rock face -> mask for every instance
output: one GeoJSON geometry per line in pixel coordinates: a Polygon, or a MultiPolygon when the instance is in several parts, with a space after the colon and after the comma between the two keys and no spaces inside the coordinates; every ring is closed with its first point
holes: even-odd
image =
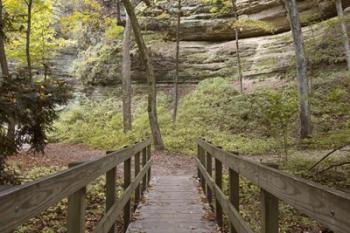
{"type": "MultiPolygon", "coordinates": [[[[180,75],[180,81],[190,83],[213,77],[236,77],[237,73],[235,41],[232,25],[235,21],[231,13],[230,0],[222,0],[220,5],[206,4],[204,0],[183,0],[183,15],[181,24],[180,75]]],[[[294,53],[286,13],[279,0],[237,0],[240,18],[250,22],[260,22],[264,27],[253,27],[249,24],[241,27],[240,36],[240,50],[245,78],[253,78],[282,76],[292,68],[294,69],[294,53]]],[[[148,8],[141,4],[137,8],[147,44],[151,51],[158,83],[168,83],[173,82],[175,71],[175,17],[177,6],[177,0],[156,1],[156,7],[148,8]]],[[[330,50],[326,41],[331,36],[336,36],[333,32],[328,32],[333,28],[338,28],[338,25],[323,22],[333,22],[332,17],[337,16],[333,0],[299,0],[298,4],[302,22],[304,35],[306,44],[318,42],[320,49],[330,50]]],[[[79,69],[89,84],[98,85],[108,85],[112,83],[120,83],[121,78],[120,69],[121,56],[117,49],[105,45],[107,51],[111,51],[101,56],[102,49],[96,46],[90,51],[96,51],[97,55],[106,59],[96,61],[87,49],[78,60],[86,62],[86,66],[79,69]]],[[[146,82],[145,70],[138,55],[136,45],[132,53],[132,79],[136,82],[142,83],[146,82]]],[[[350,0],[343,0],[344,7],[350,6],[350,0]]],[[[340,41],[338,46],[343,46],[340,41]]]]}
{"type": "MultiPolygon", "coordinates": [[[[181,39],[187,41],[226,41],[234,39],[234,34],[232,29],[232,25],[235,21],[232,15],[231,6],[223,3],[215,6],[211,3],[205,4],[203,0],[185,0],[183,3],[183,16],[181,26],[181,39]]],[[[290,27],[286,16],[286,12],[280,0],[237,0],[237,6],[240,19],[253,20],[259,20],[270,26],[269,31],[265,27],[259,28],[260,27],[243,26],[240,35],[241,38],[247,38],[274,34],[288,31],[290,27]]],[[[177,6],[177,1],[162,1],[157,6],[157,10],[152,9],[144,11],[143,25],[144,29],[163,32],[169,39],[174,40],[175,36],[175,14],[177,6]]],[[[337,15],[333,0],[322,0],[318,1],[310,0],[302,0],[298,2],[301,21],[304,26],[316,21],[329,18],[337,15]]],[[[342,0],[345,7],[350,6],[350,0],[342,0]]],[[[232,1],[226,0],[227,3],[232,1]]]]}
{"type": "MultiPolygon", "coordinates": [[[[235,41],[232,40],[233,30],[229,25],[233,18],[226,15],[221,18],[212,19],[212,16],[208,17],[210,9],[206,5],[200,4],[201,0],[186,0],[184,9],[186,17],[182,20],[182,32],[180,74],[180,81],[188,83],[215,77],[236,77],[237,73],[235,41]]],[[[271,34],[257,30],[241,30],[240,50],[245,78],[282,76],[294,67],[294,51],[286,14],[278,0],[237,0],[241,17],[266,21],[273,25],[275,33],[271,34]]],[[[304,25],[309,24],[311,26],[304,26],[303,31],[305,39],[306,47],[313,43],[317,43],[324,49],[330,46],[321,44],[331,37],[341,36],[333,29],[339,27],[332,19],[321,23],[311,24],[314,20],[322,21],[321,18],[327,18],[336,15],[332,1],[322,0],[317,7],[313,0],[299,1],[299,7],[304,25]]],[[[155,70],[158,82],[168,83],[173,81],[175,70],[175,42],[163,40],[148,43],[152,52],[155,70]]],[[[163,37],[173,39],[172,23],[161,21],[159,24],[155,23],[154,15],[162,15],[161,11],[156,11],[156,13],[144,12],[145,21],[144,27],[155,32],[162,32],[163,37]]],[[[142,64],[139,63],[139,57],[135,55],[133,61],[133,80],[140,82],[145,82],[145,75],[142,64]]],[[[173,1],[168,1],[159,7],[174,12],[177,4],[173,1]]],[[[349,5],[349,1],[344,1],[345,6],[349,5]]],[[[338,46],[342,46],[341,40],[338,46]]]]}

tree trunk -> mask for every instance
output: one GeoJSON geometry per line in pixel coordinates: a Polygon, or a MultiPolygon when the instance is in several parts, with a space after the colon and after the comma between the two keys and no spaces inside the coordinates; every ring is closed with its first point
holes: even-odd
{"type": "Polygon", "coordinates": [[[3,11],[3,7],[2,0],[0,0],[0,62],[2,74],[3,77],[9,77],[9,72],[7,60],[6,56],[5,45],[5,36],[4,29],[3,14],[2,16],[3,11]]]}
{"type": "MultiPolygon", "coordinates": [[[[242,95],[244,90],[243,85],[243,74],[242,70],[240,54],[239,43],[239,29],[236,27],[234,28],[235,32],[236,50],[237,64],[239,76],[240,88],[240,92],[242,95]]],[[[239,19],[239,15],[238,17],[237,9],[236,0],[232,0],[233,12],[234,18],[236,19],[236,23],[239,19]]]]}
{"type": "MultiPolygon", "coordinates": [[[[3,22],[3,5],[2,0],[0,0],[0,64],[3,78],[10,78],[10,75],[6,56],[5,43],[4,20],[3,22]]],[[[14,118],[10,116],[9,115],[8,123],[7,138],[13,145],[15,142],[15,128],[16,124],[14,118]]]]}
{"type": "Polygon", "coordinates": [[[152,134],[153,140],[156,150],[163,150],[164,146],[158,121],[157,110],[157,101],[156,80],[150,56],[141,33],[140,27],[135,13],[134,8],[129,0],[123,0],[124,5],[128,15],[130,19],[136,42],[138,46],[141,58],[146,68],[146,74],[148,85],[149,92],[148,97],[148,111],[150,126],[152,134]]]}
{"type": "Polygon", "coordinates": [[[296,56],[297,69],[299,92],[299,97],[300,119],[300,138],[303,139],[310,137],[312,132],[311,117],[309,101],[309,96],[306,59],[305,60],[304,47],[304,43],[303,38],[297,5],[296,0],[284,0],[285,5],[287,10],[290,21],[294,44],[296,56]]]}
{"type": "Polygon", "coordinates": [[[30,51],[31,33],[31,28],[32,10],[33,0],[28,0],[27,5],[28,9],[27,10],[27,22],[26,41],[26,54],[27,66],[27,70],[30,82],[31,80],[32,82],[32,72],[31,55],[30,51]]]}
{"type": "Polygon", "coordinates": [[[177,23],[176,42],[176,70],[174,84],[174,101],[173,118],[173,122],[176,123],[178,107],[178,100],[179,90],[178,86],[179,74],[179,65],[180,47],[180,32],[181,14],[181,0],[178,0],[178,6],[177,23]]]}
{"type": "Polygon", "coordinates": [[[128,15],[126,15],[126,24],[124,30],[123,41],[122,74],[122,87],[123,117],[123,121],[124,131],[125,133],[131,130],[132,130],[132,124],[131,101],[132,96],[131,77],[131,60],[130,56],[131,36],[131,24],[128,15]]]}
{"type": "Polygon", "coordinates": [[[121,17],[121,13],[120,0],[116,0],[116,12],[117,10],[116,14],[117,18],[117,23],[118,25],[122,25],[121,17]]]}
{"type": "Polygon", "coordinates": [[[341,0],[336,0],[336,6],[339,19],[341,26],[343,37],[345,50],[347,62],[347,66],[349,71],[350,71],[350,51],[349,38],[347,30],[346,22],[345,21],[343,9],[342,2],[341,0]]]}

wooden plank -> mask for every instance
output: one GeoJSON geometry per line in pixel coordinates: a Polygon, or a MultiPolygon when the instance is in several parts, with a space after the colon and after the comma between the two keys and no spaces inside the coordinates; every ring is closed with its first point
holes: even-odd
{"type": "MultiPolygon", "coordinates": [[[[142,167],[146,167],[145,166],[147,162],[147,150],[145,147],[142,151],[142,167]]],[[[146,191],[148,186],[147,181],[147,172],[146,174],[143,178],[142,185],[142,192],[144,193],[146,191]]]]}
{"type": "Polygon", "coordinates": [[[152,180],[152,191],[147,196],[147,202],[140,205],[141,208],[137,210],[136,219],[129,226],[127,233],[181,233],[212,233],[217,231],[215,222],[204,218],[208,211],[201,200],[195,181],[191,175],[181,176],[159,176],[152,180]],[[162,185],[167,183],[167,189],[162,185]],[[174,192],[173,190],[183,190],[174,192]]]}
{"type": "Polygon", "coordinates": [[[350,195],[348,194],[298,177],[292,176],[284,172],[268,167],[247,159],[219,149],[214,146],[199,139],[198,144],[216,158],[218,158],[221,162],[248,179],[253,183],[274,195],[274,196],[323,224],[332,230],[339,233],[346,233],[350,232],[350,195]]]}
{"type": "Polygon", "coordinates": [[[146,174],[149,168],[152,165],[153,161],[151,158],[151,160],[147,162],[138,175],[134,180],[124,192],[122,196],[110,209],[102,218],[94,230],[93,233],[108,233],[108,232],[110,228],[114,223],[117,219],[118,215],[120,214],[124,207],[130,199],[134,191],[146,174]]]}
{"type": "MultiPolygon", "coordinates": [[[[223,167],[221,161],[217,159],[215,159],[215,183],[217,187],[221,190],[222,190],[222,179],[223,167]]],[[[215,207],[216,219],[218,226],[222,228],[223,226],[223,213],[222,206],[219,201],[215,195],[216,202],[215,207]]],[[[204,178],[203,180],[205,180],[204,178]]]]}
{"type": "MultiPolygon", "coordinates": [[[[131,183],[131,159],[129,159],[124,162],[124,190],[126,190],[129,186],[131,183]]],[[[131,201],[129,200],[126,204],[124,208],[123,218],[124,222],[124,230],[122,231],[126,232],[131,219],[131,201]]]]}
{"type": "MultiPolygon", "coordinates": [[[[140,171],[140,153],[137,153],[135,156],[135,166],[134,173],[135,171],[135,176],[136,178],[140,171]]],[[[135,191],[135,209],[139,203],[139,202],[141,198],[141,189],[140,185],[138,185],[135,191]]]]}
{"type": "Polygon", "coordinates": [[[209,175],[204,167],[196,157],[197,166],[201,173],[203,177],[207,182],[210,187],[213,191],[215,198],[216,198],[223,208],[224,213],[227,215],[230,222],[233,225],[237,232],[242,233],[254,233],[243,219],[235,208],[230,202],[229,200],[221,190],[215,183],[214,179],[209,175]]]}
{"type": "Polygon", "coordinates": [[[151,143],[151,139],[149,139],[136,145],[120,150],[102,158],[93,161],[87,162],[83,164],[35,181],[27,184],[15,187],[0,193],[0,232],[6,233],[16,228],[16,226],[23,224],[27,220],[35,216],[54,204],[73,193],[84,187],[89,183],[98,177],[104,174],[118,164],[119,164],[138,152],[151,143]]]}
{"type": "MultiPolygon", "coordinates": [[[[67,220],[67,232],[70,233],[84,233],[85,231],[85,216],[87,203],[86,198],[86,188],[85,186],[68,197],[68,201],[67,220]]],[[[81,163],[71,163],[68,167],[73,167],[78,165],[81,163]]]]}
{"type": "MultiPolygon", "coordinates": [[[[230,168],[229,169],[229,198],[230,202],[237,211],[239,214],[239,174],[230,168]]],[[[232,224],[230,224],[230,233],[238,233],[232,224]]]]}
{"type": "MultiPolygon", "coordinates": [[[[115,167],[106,173],[106,212],[113,206],[116,201],[116,182],[117,176],[116,178],[117,171],[117,167],[115,167]]],[[[112,233],[116,232],[116,224],[113,224],[109,232],[110,233],[112,233]]]]}
{"type": "MultiPolygon", "coordinates": [[[[206,168],[209,175],[212,176],[212,169],[213,171],[212,164],[212,155],[211,157],[210,153],[206,153],[206,168]]],[[[209,204],[212,204],[213,198],[212,191],[209,185],[207,184],[207,190],[206,194],[207,192],[207,197],[209,204]]]]}

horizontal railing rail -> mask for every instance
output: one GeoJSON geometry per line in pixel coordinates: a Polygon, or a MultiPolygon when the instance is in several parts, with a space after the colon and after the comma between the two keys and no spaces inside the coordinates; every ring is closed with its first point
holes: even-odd
{"type": "Polygon", "coordinates": [[[141,192],[146,190],[150,180],[152,160],[150,147],[151,145],[151,139],[147,140],[125,148],[115,152],[109,153],[105,156],[95,160],[79,163],[72,164],[70,168],[61,172],[42,178],[26,184],[7,189],[0,193],[0,231],[5,233],[10,232],[31,218],[36,216],[51,206],[68,197],[68,216],[67,222],[68,232],[73,233],[81,233],[85,231],[85,220],[84,222],[86,203],[86,186],[97,178],[102,175],[106,175],[106,214],[98,224],[96,228],[105,230],[95,232],[108,232],[114,229],[117,216],[122,208],[124,208],[124,222],[125,230],[130,220],[130,200],[133,192],[135,192],[135,202],[139,201],[141,196],[141,192]],[[120,199],[116,200],[116,167],[124,162],[124,191],[123,195],[120,199]],[[135,156],[135,178],[132,182],[131,167],[131,160],[135,156]],[[140,169],[142,157],[142,169],[140,169]]]}
{"type": "Polygon", "coordinates": [[[198,167],[198,174],[203,188],[210,202],[214,195],[215,203],[216,218],[219,225],[223,226],[223,212],[227,215],[231,225],[231,232],[247,232],[251,233],[252,231],[239,214],[239,177],[240,175],[246,178],[254,184],[261,188],[263,228],[263,232],[268,233],[277,233],[279,228],[278,223],[278,201],[281,200],[324,225],[330,229],[338,233],[346,233],[350,232],[350,195],[346,193],[332,189],[298,177],[291,175],[268,166],[225,151],[203,140],[198,140],[198,158],[196,159],[198,167]],[[227,167],[229,171],[229,198],[222,192],[222,174],[223,166],[227,167]],[[215,165],[215,180],[212,176],[212,159],[214,159],[215,165]]]}

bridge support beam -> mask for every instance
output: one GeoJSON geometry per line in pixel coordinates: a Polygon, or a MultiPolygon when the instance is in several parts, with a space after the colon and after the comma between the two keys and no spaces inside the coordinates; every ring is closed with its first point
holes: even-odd
{"type": "MultiPolygon", "coordinates": [[[[70,233],[85,233],[85,224],[86,202],[86,188],[85,186],[68,197],[68,202],[67,223],[67,232],[70,233]]],[[[80,165],[83,162],[75,162],[68,165],[69,168],[80,165]]]]}
{"type": "MultiPolygon", "coordinates": [[[[262,211],[262,228],[261,232],[264,233],[278,233],[279,231],[279,202],[278,198],[277,198],[270,193],[266,191],[263,189],[261,189],[261,195],[260,193],[262,207],[261,205],[262,211]]],[[[269,163],[264,165],[277,169],[278,169],[278,165],[269,163]]]]}

